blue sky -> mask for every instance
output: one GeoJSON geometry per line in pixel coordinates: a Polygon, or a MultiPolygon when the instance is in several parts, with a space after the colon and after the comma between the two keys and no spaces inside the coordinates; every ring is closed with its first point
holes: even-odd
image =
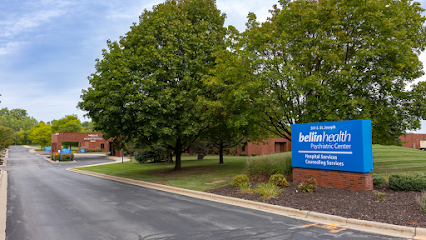
{"type": "MultiPolygon", "coordinates": [[[[81,90],[89,87],[87,76],[95,72],[95,59],[101,57],[101,50],[106,47],[106,40],[116,41],[129,30],[133,22],[138,22],[138,18],[144,9],[152,10],[152,6],[164,1],[150,0],[89,0],[0,0],[0,95],[0,108],[6,107],[10,109],[18,108],[26,109],[29,115],[34,117],[38,120],[47,121],[61,118],[66,115],[77,114],[81,121],[85,121],[84,112],[75,107],[80,100],[81,90]]],[[[266,0],[262,1],[254,0],[239,1],[235,0],[223,1],[216,0],[218,8],[228,16],[224,25],[233,25],[242,32],[245,28],[246,17],[249,12],[254,12],[260,21],[264,21],[268,15],[268,11],[277,1],[266,0]]],[[[421,132],[426,133],[426,121],[423,121],[421,132]]],[[[421,60],[426,64],[426,53],[422,53],[421,60]]],[[[426,9],[426,1],[419,1],[426,9]]]]}

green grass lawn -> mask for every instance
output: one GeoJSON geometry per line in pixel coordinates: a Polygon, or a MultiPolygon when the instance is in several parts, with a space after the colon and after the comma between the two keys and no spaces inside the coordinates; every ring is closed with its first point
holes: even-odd
{"type": "MultiPolygon", "coordinates": [[[[219,160],[218,156],[213,155],[211,156],[206,156],[204,160],[197,160],[195,156],[182,156],[182,166],[183,170],[178,172],[173,171],[174,164],[160,163],[148,163],[140,164],[135,161],[122,163],[110,164],[78,169],[117,176],[158,183],[173,186],[202,191],[229,184],[234,176],[240,174],[246,174],[245,169],[245,163],[251,157],[246,157],[224,156],[224,164],[218,164],[219,160]]],[[[412,173],[426,171],[426,151],[422,151],[403,147],[389,146],[373,145],[373,159],[374,173],[387,174],[398,172],[412,173]]],[[[277,154],[273,157],[282,156],[288,156],[290,153],[285,153],[277,154]]]]}
{"type": "Polygon", "coordinates": [[[123,177],[158,183],[173,186],[202,191],[229,184],[234,176],[239,174],[244,173],[244,169],[245,163],[248,157],[224,156],[224,164],[219,164],[219,156],[206,156],[204,160],[196,160],[197,156],[182,156],[182,171],[173,171],[174,164],[162,163],[149,163],[139,164],[136,161],[112,164],[83,168],[78,169],[123,177]]]}
{"type": "Polygon", "coordinates": [[[426,151],[423,151],[404,147],[392,146],[373,145],[373,163],[374,173],[385,174],[389,174],[398,172],[405,173],[426,172],[426,151]]]}

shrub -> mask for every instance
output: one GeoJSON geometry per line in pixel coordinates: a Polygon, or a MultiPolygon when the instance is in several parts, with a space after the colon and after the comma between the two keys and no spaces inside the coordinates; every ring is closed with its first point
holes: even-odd
{"type": "Polygon", "coordinates": [[[317,187],[316,182],[316,180],[312,177],[307,181],[299,184],[298,188],[302,190],[302,192],[308,192],[313,193],[317,187]]]}
{"type": "Polygon", "coordinates": [[[381,202],[386,200],[383,198],[386,194],[386,192],[374,191],[372,191],[372,193],[376,202],[381,202]]]}
{"type": "Polygon", "coordinates": [[[139,152],[135,152],[134,156],[136,161],[140,163],[143,163],[148,161],[149,159],[145,157],[145,155],[143,153],[139,152]]]}
{"type": "Polygon", "coordinates": [[[243,152],[242,153],[241,151],[240,156],[247,156],[247,153],[243,152]]]}
{"type": "Polygon", "coordinates": [[[286,187],[290,185],[287,181],[284,175],[280,174],[273,174],[269,179],[269,183],[280,187],[286,187]]]}
{"type": "Polygon", "coordinates": [[[235,187],[239,187],[244,184],[250,184],[249,182],[249,178],[245,175],[238,175],[234,177],[231,183],[232,186],[235,187]]]}
{"type": "Polygon", "coordinates": [[[61,156],[61,160],[59,161],[73,161],[74,157],[74,154],[62,154],[61,156]]]}
{"type": "Polygon", "coordinates": [[[280,154],[275,154],[273,155],[266,155],[253,157],[247,161],[246,165],[246,169],[248,176],[252,179],[262,179],[269,180],[270,176],[278,173],[287,176],[291,174],[293,169],[291,165],[291,156],[288,156],[280,154]]]}
{"type": "Polygon", "coordinates": [[[409,174],[401,173],[399,174],[393,174],[389,176],[389,185],[392,189],[396,190],[417,191],[421,191],[426,190],[426,174],[422,173],[409,174]]]}
{"type": "Polygon", "coordinates": [[[417,196],[416,195],[416,200],[417,202],[420,206],[420,210],[424,213],[426,213],[426,192],[424,191],[422,191],[421,195],[417,196]]]}
{"type": "Polygon", "coordinates": [[[251,153],[251,156],[256,156],[258,154],[254,153],[251,153]]]}
{"type": "Polygon", "coordinates": [[[85,150],[88,152],[93,152],[93,150],[89,148],[90,149],[85,150]]]}
{"type": "Polygon", "coordinates": [[[94,152],[100,152],[100,148],[96,148],[95,147],[94,152]]]}
{"type": "Polygon", "coordinates": [[[382,175],[373,173],[372,175],[373,179],[373,185],[375,186],[379,186],[387,183],[387,182],[384,176],[382,175]]]}
{"type": "Polygon", "coordinates": [[[275,185],[270,183],[266,184],[264,183],[259,183],[254,191],[256,193],[262,195],[260,198],[265,200],[276,196],[281,193],[282,189],[279,187],[275,185]]]}
{"type": "Polygon", "coordinates": [[[52,155],[51,160],[54,161],[59,161],[60,160],[60,156],[58,155],[52,155]]]}
{"type": "Polygon", "coordinates": [[[237,151],[237,149],[235,148],[231,148],[230,151],[231,156],[232,155],[236,155],[237,151]]]}
{"type": "Polygon", "coordinates": [[[204,155],[205,156],[212,150],[212,146],[208,141],[204,140],[197,139],[191,146],[190,149],[191,153],[195,153],[198,154],[198,155],[197,159],[204,159],[204,155]]]}

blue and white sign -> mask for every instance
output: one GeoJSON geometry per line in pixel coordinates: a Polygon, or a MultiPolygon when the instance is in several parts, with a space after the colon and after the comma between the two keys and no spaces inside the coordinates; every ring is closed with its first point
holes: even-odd
{"type": "Polygon", "coordinates": [[[80,148],[80,153],[85,153],[85,149],[83,147],[81,150],[80,148]]]}
{"type": "Polygon", "coordinates": [[[72,153],[70,149],[67,148],[63,148],[65,149],[62,149],[60,153],[61,155],[64,154],[70,154],[71,156],[72,153]]]}
{"type": "Polygon", "coordinates": [[[351,120],[349,121],[325,122],[315,123],[297,124],[291,125],[292,141],[292,163],[293,167],[313,169],[334,170],[361,173],[368,173],[373,171],[372,140],[371,120],[351,120]]]}
{"type": "Polygon", "coordinates": [[[51,151],[51,147],[50,146],[46,146],[48,147],[45,147],[44,151],[46,152],[47,151],[51,151]]]}

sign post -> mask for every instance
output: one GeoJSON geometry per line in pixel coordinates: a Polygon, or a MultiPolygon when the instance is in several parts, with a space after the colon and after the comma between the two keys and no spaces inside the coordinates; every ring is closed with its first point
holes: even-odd
{"type": "MultiPolygon", "coordinates": [[[[361,178],[365,177],[369,179],[373,170],[372,151],[372,133],[370,120],[353,120],[349,121],[325,122],[316,123],[296,124],[291,126],[292,138],[292,164],[296,171],[292,176],[298,180],[308,178],[304,175],[308,174],[317,179],[319,184],[322,180],[325,185],[350,189],[354,185],[354,181],[344,177],[351,173],[355,174],[354,176],[361,174],[361,178]],[[335,177],[330,178],[331,174],[335,177]],[[341,177],[338,177],[340,173],[341,177]]],[[[362,185],[369,184],[365,186],[367,190],[372,189],[372,176],[371,179],[371,187],[369,181],[361,182],[355,181],[357,185],[362,185]]]]}

